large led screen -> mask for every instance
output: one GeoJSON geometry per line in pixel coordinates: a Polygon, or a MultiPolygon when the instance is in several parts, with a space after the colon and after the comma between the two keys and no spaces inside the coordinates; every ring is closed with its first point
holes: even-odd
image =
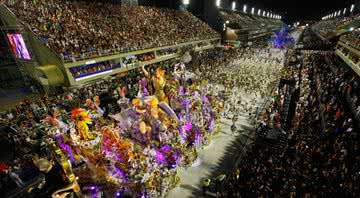
{"type": "Polygon", "coordinates": [[[27,48],[25,44],[24,40],[21,34],[7,34],[8,39],[11,45],[13,53],[15,54],[16,58],[22,59],[29,60],[31,59],[27,48]]]}

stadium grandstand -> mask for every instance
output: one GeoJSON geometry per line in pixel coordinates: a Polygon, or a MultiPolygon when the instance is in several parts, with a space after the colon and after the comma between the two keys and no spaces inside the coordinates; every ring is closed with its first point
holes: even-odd
{"type": "Polygon", "coordinates": [[[0,195],[5,198],[28,197],[78,198],[99,197],[139,198],[240,197],[360,197],[360,1],[356,0],[332,2],[321,0],[319,6],[307,0],[296,2],[284,0],[266,1],[212,0],[0,0],[0,195]]]}

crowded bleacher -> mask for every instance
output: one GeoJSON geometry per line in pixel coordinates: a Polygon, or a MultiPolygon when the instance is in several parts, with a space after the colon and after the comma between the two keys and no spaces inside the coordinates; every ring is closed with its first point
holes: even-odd
{"type": "Polygon", "coordinates": [[[340,38],[340,42],[341,41],[354,48],[359,50],[360,48],[360,30],[359,28],[357,29],[352,31],[346,34],[341,36],[340,38]]]}
{"type": "MultiPolygon", "coordinates": [[[[358,197],[360,192],[359,185],[360,174],[359,153],[359,138],[357,132],[357,126],[352,113],[348,110],[347,101],[341,99],[352,92],[352,86],[347,83],[356,83],[351,76],[345,77],[342,67],[336,68],[335,62],[331,62],[334,56],[330,52],[303,51],[304,65],[297,71],[291,73],[290,78],[296,78],[300,73],[303,79],[296,79],[301,86],[300,96],[296,109],[296,115],[293,121],[293,127],[289,132],[287,141],[289,145],[284,151],[265,144],[254,144],[247,153],[234,172],[225,176],[212,179],[213,185],[212,191],[222,197],[329,197],[358,197]],[[331,69],[337,69],[336,73],[331,69]]],[[[281,122],[277,115],[269,116],[269,112],[265,112],[262,123],[266,125],[264,121],[270,119],[277,123],[281,122]]],[[[274,99],[270,109],[282,109],[282,103],[274,99]]],[[[283,97],[273,96],[277,98],[283,97]]]]}
{"type": "Polygon", "coordinates": [[[312,29],[316,31],[318,33],[323,37],[326,38],[334,36],[334,33],[336,33],[336,31],[352,22],[353,22],[360,19],[360,15],[351,15],[353,16],[345,17],[337,17],[330,19],[326,20],[322,20],[312,26],[312,29]]]}
{"type": "Polygon", "coordinates": [[[141,7],[143,6],[133,7],[105,2],[71,1],[40,1],[24,0],[26,1],[1,0],[6,3],[19,19],[23,21],[36,34],[41,38],[44,43],[52,49],[66,61],[79,59],[83,59],[123,52],[133,51],[150,48],[172,45],[185,42],[219,37],[219,34],[213,30],[205,23],[200,20],[187,11],[176,11],[164,8],[141,7]]]}
{"type": "Polygon", "coordinates": [[[220,10],[220,16],[223,21],[230,24],[227,25],[245,29],[258,29],[261,27],[268,27],[275,26],[281,24],[280,20],[276,19],[269,19],[254,15],[248,15],[238,12],[230,11],[226,10],[222,10],[221,12],[220,10]]]}

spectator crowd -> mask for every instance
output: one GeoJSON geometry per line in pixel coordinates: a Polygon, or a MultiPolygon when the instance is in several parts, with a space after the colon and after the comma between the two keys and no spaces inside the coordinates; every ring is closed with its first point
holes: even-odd
{"type": "Polygon", "coordinates": [[[213,30],[205,23],[188,12],[161,8],[137,6],[132,7],[108,2],[90,1],[65,1],[55,0],[51,1],[23,0],[2,0],[18,18],[27,24],[45,43],[65,60],[73,60],[93,57],[120,52],[125,52],[177,44],[190,41],[215,38],[220,36],[213,30]]]}
{"type": "MultiPolygon", "coordinates": [[[[230,174],[212,179],[214,188],[209,190],[216,192],[218,197],[358,197],[360,193],[360,174],[359,135],[357,131],[358,127],[347,102],[344,98],[348,94],[356,98],[356,93],[352,91],[353,87],[357,88],[358,80],[348,75],[341,67],[334,70],[336,59],[332,52],[312,51],[304,50],[299,58],[304,60],[298,71],[291,73],[290,78],[295,78],[300,89],[300,95],[297,105],[292,127],[287,133],[288,139],[288,147],[282,151],[265,144],[254,143],[235,170],[230,174]]],[[[271,103],[272,109],[275,103],[271,103]]]]}
{"type": "Polygon", "coordinates": [[[357,29],[356,29],[340,37],[340,41],[341,41],[349,45],[358,50],[360,50],[360,28],[359,28],[357,29]]]}
{"type": "Polygon", "coordinates": [[[311,27],[314,31],[318,33],[324,38],[332,37],[335,32],[345,26],[357,20],[359,20],[360,16],[359,14],[355,14],[347,17],[335,17],[330,19],[324,20],[322,20],[318,22],[311,27]]]}

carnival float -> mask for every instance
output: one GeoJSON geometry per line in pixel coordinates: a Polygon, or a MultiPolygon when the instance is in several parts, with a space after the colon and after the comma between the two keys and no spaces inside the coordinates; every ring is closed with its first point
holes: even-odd
{"type": "Polygon", "coordinates": [[[197,149],[209,143],[210,137],[216,130],[216,119],[222,107],[216,98],[209,94],[207,83],[193,79],[193,83],[189,83],[188,78],[195,78],[185,70],[182,64],[176,66],[173,75],[166,75],[164,70],[158,69],[155,74],[151,75],[143,68],[146,77],[139,82],[139,93],[135,99],[126,98],[126,87],[118,87],[118,103],[122,111],[104,118],[104,110],[100,108],[100,97],[88,98],[85,103],[69,112],[54,109],[53,117],[48,116],[45,121],[47,125],[47,135],[55,140],[60,149],[65,153],[73,166],[72,171],[79,179],[78,183],[91,185],[100,188],[108,193],[117,193],[119,189],[130,194],[134,197],[164,197],[170,189],[176,186],[179,180],[177,172],[180,167],[187,167],[194,163],[197,158],[197,149]]]}

